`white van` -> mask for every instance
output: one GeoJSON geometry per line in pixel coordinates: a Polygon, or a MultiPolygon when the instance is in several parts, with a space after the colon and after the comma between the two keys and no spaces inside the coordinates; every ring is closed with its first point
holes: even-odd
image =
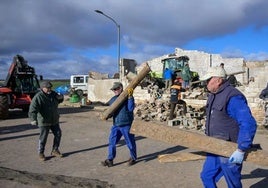
{"type": "Polygon", "coordinates": [[[90,76],[86,75],[71,75],[70,80],[70,86],[71,88],[75,88],[75,90],[81,90],[84,92],[82,93],[87,93],[88,85],[88,77],[90,76]]]}

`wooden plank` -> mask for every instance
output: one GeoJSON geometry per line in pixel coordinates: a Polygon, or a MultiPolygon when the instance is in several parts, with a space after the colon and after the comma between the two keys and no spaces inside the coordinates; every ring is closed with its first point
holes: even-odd
{"type": "MultiPolygon", "coordinates": [[[[160,125],[152,122],[147,122],[136,120],[132,123],[131,133],[158,140],[166,142],[174,145],[178,145],[190,148],[198,151],[202,151],[228,157],[235,151],[237,147],[236,143],[229,142],[211,137],[209,137],[203,134],[179,129],[178,128],[170,127],[164,125],[160,125]]],[[[260,165],[268,166],[268,152],[263,150],[251,149],[245,157],[245,161],[251,162],[260,165]]]]}
{"type": "MultiPolygon", "coordinates": [[[[226,76],[237,75],[238,74],[242,74],[246,72],[244,71],[238,71],[240,72],[227,73],[226,76]]],[[[190,84],[192,85],[198,83],[206,81],[204,80],[199,80],[197,81],[191,82],[190,84]]]]}
{"type": "Polygon", "coordinates": [[[127,99],[128,95],[128,88],[132,88],[135,89],[138,84],[143,80],[150,71],[150,68],[148,64],[146,62],[143,68],[138,74],[129,84],[125,89],[115,101],[110,107],[101,114],[101,119],[103,120],[107,120],[110,115],[127,99]]]}
{"type": "Polygon", "coordinates": [[[193,161],[197,160],[201,160],[205,159],[205,155],[203,155],[196,153],[181,152],[181,153],[170,154],[166,154],[160,155],[158,157],[159,162],[161,163],[178,162],[193,161]]]}

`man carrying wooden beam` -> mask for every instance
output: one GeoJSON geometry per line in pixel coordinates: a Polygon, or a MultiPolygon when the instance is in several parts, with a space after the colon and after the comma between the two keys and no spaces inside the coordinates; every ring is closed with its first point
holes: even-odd
{"type": "Polygon", "coordinates": [[[101,162],[103,166],[107,166],[109,167],[113,166],[113,160],[116,155],[116,145],[119,141],[122,136],[125,138],[126,144],[129,149],[130,153],[130,157],[128,161],[127,160],[127,165],[130,166],[135,164],[137,159],[136,146],[135,135],[130,133],[130,130],[134,117],[133,111],[135,107],[135,103],[133,95],[133,91],[138,84],[143,80],[150,71],[150,66],[144,62],[142,70],[138,74],[138,75],[134,77],[129,85],[123,91],[123,85],[119,82],[115,82],[111,90],[113,90],[115,95],[110,99],[108,103],[111,106],[106,110],[105,110],[101,116],[101,119],[106,120],[109,118],[113,117],[113,126],[112,126],[109,139],[108,156],[106,160],[101,162]]]}
{"type": "Polygon", "coordinates": [[[217,188],[216,184],[223,175],[229,188],[242,188],[241,177],[241,173],[245,152],[251,148],[256,131],[256,122],[247,104],[247,101],[244,95],[238,90],[232,86],[226,78],[226,74],[221,67],[211,67],[201,80],[205,80],[207,84],[207,88],[209,92],[206,108],[207,119],[206,120],[206,128],[205,132],[207,136],[213,137],[224,140],[237,143],[237,148],[230,157],[225,157],[214,154],[208,153],[201,173],[201,177],[204,187],[209,188],[217,188]]]}
{"type": "MultiPolygon", "coordinates": [[[[116,145],[120,140],[122,136],[124,137],[125,141],[130,153],[130,157],[127,162],[128,167],[129,166],[134,165],[136,162],[137,157],[136,148],[136,143],[134,134],[130,133],[131,124],[132,124],[134,118],[133,111],[135,107],[135,103],[133,95],[133,88],[128,88],[127,91],[128,95],[128,99],[124,100],[123,102],[116,111],[108,116],[107,118],[112,117],[113,117],[113,124],[111,128],[109,139],[108,154],[107,159],[101,162],[102,166],[112,167],[113,165],[113,161],[116,156],[116,145]]],[[[117,100],[119,96],[123,91],[123,86],[121,82],[114,82],[114,83],[111,89],[114,93],[115,94],[108,102],[109,105],[111,105],[117,100]]]]}

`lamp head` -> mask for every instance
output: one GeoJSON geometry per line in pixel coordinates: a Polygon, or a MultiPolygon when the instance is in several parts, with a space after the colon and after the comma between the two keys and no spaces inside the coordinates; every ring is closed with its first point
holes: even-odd
{"type": "Polygon", "coordinates": [[[100,14],[103,14],[103,12],[99,10],[96,10],[94,11],[100,14]]]}

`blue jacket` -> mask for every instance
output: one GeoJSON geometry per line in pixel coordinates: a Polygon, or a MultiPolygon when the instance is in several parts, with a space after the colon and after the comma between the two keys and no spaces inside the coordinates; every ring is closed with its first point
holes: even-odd
{"type": "Polygon", "coordinates": [[[235,88],[231,86],[229,82],[227,81],[220,87],[218,93],[210,93],[209,96],[206,108],[207,117],[206,124],[206,135],[210,136],[228,141],[235,142],[238,144],[238,148],[244,151],[250,148],[252,144],[257,128],[255,119],[252,115],[247,103],[246,99],[242,93],[235,88]]]}
{"type": "Polygon", "coordinates": [[[173,74],[172,70],[168,69],[165,69],[164,74],[163,76],[165,80],[168,80],[172,79],[173,74]]]}
{"type": "MultiPolygon", "coordinates": [[[[133,111],[135,107],[135,105],[134,98],[132,97],[124,101],[122,105],[114,112],[113,117],[113,124],[116,126],[120,126],[131,125],[133,121],[134,118],[133,111]]],[[[119,96],[114,96],[109,100],[108,104],[111,105],[118,97],[119,96]]]]}

